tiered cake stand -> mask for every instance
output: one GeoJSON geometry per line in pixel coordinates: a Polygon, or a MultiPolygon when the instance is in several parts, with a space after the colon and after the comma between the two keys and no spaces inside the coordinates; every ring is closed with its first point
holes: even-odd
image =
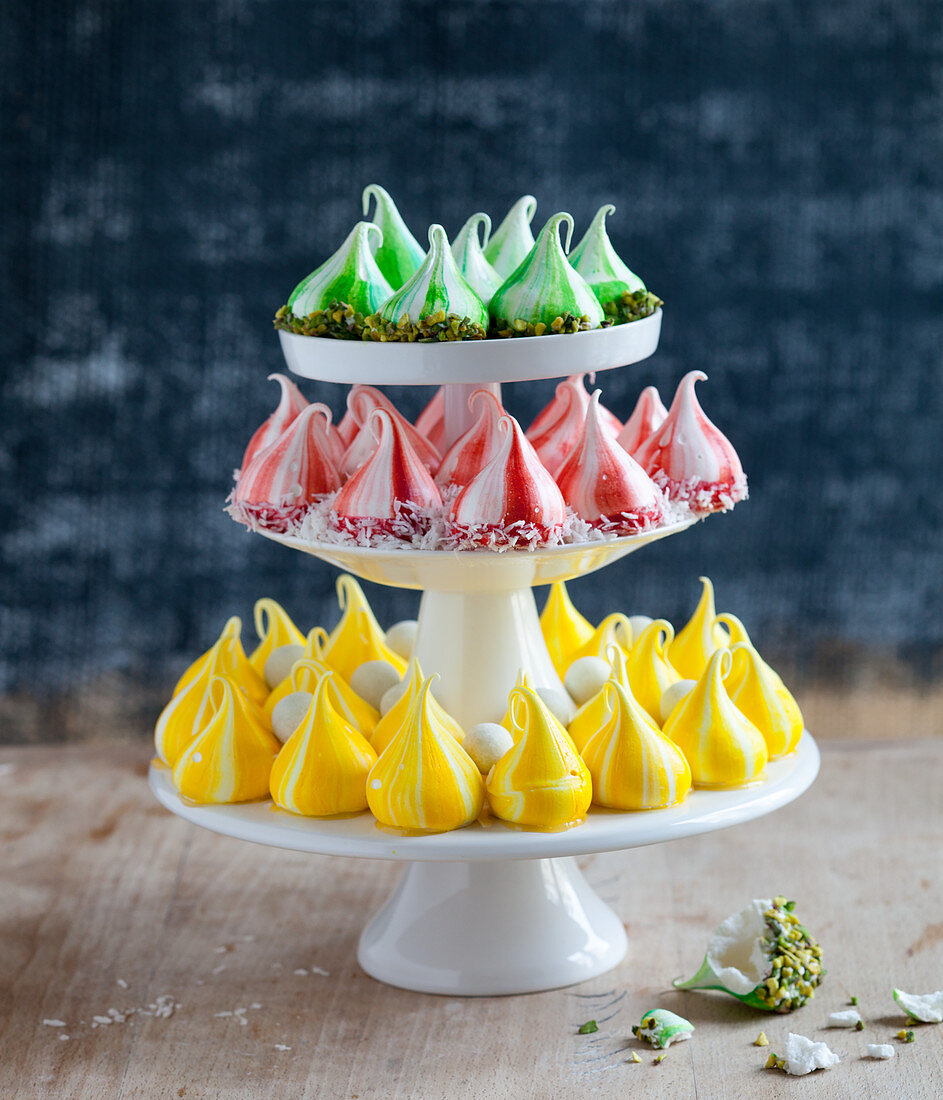
{"type": "MultiPolygon", "coordinates": [[[[369,813],[346,819],[307,819],[274,810],[270,802],[202,807],[179,799],[166,768],[152,766],[150,784],[161,803],[179,816],[218,833],[271,846],[316,853],[402,861],[407,865],[396,891],[362,932],[357,959],[378,980],[417,991],[471,995],[522,993],[566,985],[604,973],[622,961],[628,946],[622,922],[585,883],[573,856],[626,849],[728,827],[771,812],[799,796],[813,781],[819,768],[819,751],[807,731],[794,754],[770,764],[762,783],[734,790],[692,792],[680,807],[640,813],[614,813],[593,808],[584,824],[562,832],[522,831],[496,821],[442,834],[403,837],[379,828],[369,813]]],[[[562,687],[542,638],[532,587],[584,575],[692,524],[688,521],[637,536],[528,552],[376,550],[335,545],[313,545],[289,536],[267,534],[274,540],[319,557],[370,582],[422,590],[416,653],[425,674],[439,673],[436,696],[465,729],[481,721],[499,721],[521,667],[535,685],[562,687]]],[[[567,336],[460,343],[380,345],[279,334],[286,359],[295,374],[325,381],[387,385],[446,385],[446,436],[449,444],[469,426],[467,397],[482,386],[500,396],[500,382],[559,377],[627,365],[649,357],[658,345],[660,313],[624,326],[567,336]]]]}

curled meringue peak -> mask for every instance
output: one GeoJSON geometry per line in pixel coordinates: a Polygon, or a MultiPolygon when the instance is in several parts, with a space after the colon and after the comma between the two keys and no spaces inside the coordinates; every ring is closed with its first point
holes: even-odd
{"type": "Polygon", "coordinates": [[[376,441],[373,433],[368,426],[368,420],[373,410],[384,409],[407,439],[422,462],[433,475],[441,463],[440,453],[433,444],[398,411],[388,397],[375,387],[358,384],[351,387],[347,399],[347,408],[357,427],[357,432],[344,455],[341,466],[341,472],[348,476],[352,475],[364,464],[375,449],[376,441]]]}
{"type": "Polygon", "coordinates": [[[278,405],[273,412],[253,434],[245,450],[241,464],[241,470],[245,470],[256,455],[276,440],[297,417],[308,403],[294,382],[283,374],[273,373],[268,376],[268,380],[276,380],[280,387],[280,397],[278,405]]]}
{"type": "Polygon", "coordinates": [[[689,371],[681,380],[666,418],[637,449],[634,457],[672,499],[688,500],[697,511],[716,511],[731,507],[747,495],[746,479],[738,456],[731,443],[705,415],[695,395],[695,383],[708,378],[701,370],[689,371]]]}
{"type": "Polygon", "coordinates": [[[283,607],[273,599],[265,597],[256,601],[254,608],[254,625],[260,641],[248,658],[250,665],[258,674],[262,676],[267,660],[275,649],[291,644],[304,645],[306,640],[283,607]]]}
{"type": "Polygon", "coordinates": [[[661,494],[651,479],[632,457],[622,449],[603,426],[599,412],[599,391],[592,394],[580,437],[556,473],[557,483],[566,501],[580,517],[593,525],[604,525],[616,534],[631,534],[648,529],[660,522],[663,514],[661,494]]]}
{"type": "MultiPolygon", "coordinates": [[[[565,407],[565,399],[558,398],[559,387],[558,383],[554,396],[535,418],[526,433],[531,442],[540,437],[561,415],[565,407]]],[[[585,374],[577,374],[568,377],[565,381],[575,387],[575,392],[581,402],[584,413],[589,403],[589,395],[584,386],[585,374]]],[[[615,436],[622,430],[622,422],[607,408],[600,403],[600,411],[604,424],[615,436]]]]}
{"type": "Polygon", "coordinates": [[[627,673],[633,695],[656,723],[660,717],[661,699],[666,689],[681,678],[669,660],[668,653],[670,645],[674,638],[673,626],[666,620],[657,618],[643,630],[629,652],[627,660],[627,673]]]}
{"type": "Polygon", "coordinates": [[[553,323],[561,317],[588,318],[588,328],[598,328],[604,320],[603,310],[595,295],[583,278],[569,265],[559,234],[561,224],[567,226],[567,246],[572,233],[573,219],[568,213],[560,212],[552,216],[542,228],[531,251],[493,295],[489,309],[493,321],[499,329],[515,328],[515,322],[544,326],[546,332],[554,332],[553,323]]]}
{"type": "MultiPolygon", "coordinates": [[[[309,634],[305,646],[305,656],[296,661],[287,677],[269,694],[262,711],[263,718],[271,725],[273,709],[282,699],[296,691],[313,692],[323,676],[336,670],[321,658],[326,635],[322,628],[316,627],[309,634]]],[[[379,720],[379,712],[353,690],[339,673],[334,679],[333,688],[339,699],[335,704],[345,718],[353,724],[369,740],[379,720]]]]}
{"type": "Polygon", "coordinates": [[[445,395],[444,388],[440,386],[415,421],[415,428],[438,452],[442,451],[445,435],[445,395]]]}
{"type": "Polygon", "coordinates": [[[605,203],[597,212],[582,239],[568,255],[571,266],[587,281],[602,306],[619,299],[624,292],[646,291],[646,287],[641,279],[628,268],[613,248],[606,229],[606,217],[615,212],[615,205],[605,203]]]}
{"type": "Polygon", "coordinates": [[[354,577],[348,574],[343,574],[337,578],[336,587],[338,601],[342,614],[339,621],[327,637],[320,644],[320,660],[327,664],[348,682],[357,667],[370,660],[383,660],[389,662],[401,673],[406,670],[406,662],[385,645],[383,631],[376,619],[361,587],[354,577]]]}
{"type": "Polygon", "coordinates": [[[589,401],[581,383],[568,379],[557,384],[553,405],[556,411],[556,417],[547,423],[542,431],[528,430],[527,437],[550,474],[555,475],[580,438],[589,401]]]}
{"type": "Polygon", "coordinates": [[[388,192],[379,185],[371,184],[364,188],[362,199],[364,217],[368,214],[371,198],[376,200],[372,222],[378,226],[381,232],[380,242],[371,240],[371,248],[376,243],[375,254],[376,264],[393,290],[397,290],[412,276],[422,263],[424,251],[408,228],[388,192]]]}
{"type": "Polygon", "coordinates": [[[429,227],[429,250],[416,272],[380,307],[379,314],[384,321],[397,324],[405,317],[413,324],[417,324],[424,318],[440,313],[465,318],[484,329],[488,327],[488,312],[481,299],[460,271],[453,256],[445,229],[439,223],[429,227]]]}
{"type": "Polygon", "coordinates": [[[477,404],[479,411],[475,423],[453,445],[444,457],[435,479],[441,489],[451,485],[465,486],[491,461],[500,446],[501,438],[498,426],[502,416],[507,415],[499,399],[487,390],[475,390],[467,401],[473,412],[477,404]]]}
{"type": "Polygon", "coordinates": [[[535,528],[543,539],[562,525],[566,515],[566,506],[558,487],[543,465],[515,419],[508,414],[499,419],[499,430],[504,436],[499,449],[492,459],[460,493],[451,506],[450,517],[454,523],[464,527],[506,528],[513,524],[520,524],[535,528]]]}
{"type": "Polygon", "coordinates": [[[317,310],[324,310],[332,301],[342,302],[365,315],[372,314],[394,291],[378,265],[373,253],[377,247],[382,247],[383,232],[374,222],[361,221],[355,225],[339,249],[295,288],[288,300],[288,307],[296,317],[305,317],[317,310]]]}
{"type": "Polygon", "coordinates": [[[242,470],[233,494],[234,503],[258,513],[273,526],[298,516],[321,495],[332,492],[341,486],[341,477],[335,462],[335,451],[329,433],[332,411],[322,403],[313,403],[306,406],[274,442],[258,453],[248,466],[242,470]]]}
{"type": "Polygon", "coordinates": [[[729,645],[729,636],[718,623],[713,586],[709,578],[701,576],[702,591],[698,604],[688,623],[678,632],[671,643],[668,652],[671,663],[683,679],[698,680],[716,649],[729,645]]]}
{"type": "Polygon", "coordinates": [[[646,386],[641,393],[631,415],[617,436],[618,444],[633,457],[638,449],[666,419],[668,412],[662,402],[656,386],[646,386]]]}
{"type": "Polygon", "coordinates": [[[491,236],[484,247],[484,256],[502,280],[507,278],[527,256],[535,242],[531,229],[531,225],[537,206],[537,199],[531,195],[524,195],[514,203],[497,229],[491,236]]]}
{"type": "Polygon", "coordinates": [[[569,734],[581,755],[584,747],[595,734],[605,725],[612,711],[612,701],[605,691],[606,684],[619,683],[631,693],[625,653],[621,646],[611,643],[607,648],[606,657],[610,662],[610,674],[600,690],[579,708],[568,729],[569,734]]]}
{"type": "Polygon", "coordinates": [[[258,705],[264,703],[268,690],[264,677],[251,666],[241,641],[242,620],[237,616],[232,616],[227,621],[217,641],[190,665],[177,681],[171,696],[176,696],[195,679],[204,674],[218,656],[220,660],[218,671],[236,682],[253,702],[258,705]]]}
{"type": "Polygon", "coordinates": [[[451,249],[454,258],[466,280],[487,308],[491,298],[502,282],[502,278],[485,256],[484,249],[487,245],[491,228],[491,219],[486,213],[480,212],[471,215],[465,223],[452,243],[451,249]],[[483,244],[479,237],[479,225],[484,227],[483,244]]]}
{"type": "Polygon", "coordinates": [[[724,677],[730,673],[732,658],[729,649],[723,648],[714,653],[696,685],[668,716],[663,732],[682,752],[689,764],[695,787],[724,787],[739,786],[757,779],[765,768],[768,757],[765,741],[760,731],[738,708],[728,695],[724,685],[724,677]]]}
{"type": "Polygon", "coordinates": [[[375,448],[371,456],[342,487],[334,501],[334,511],[341,520],[365,521],[391,521],[400,518],[403,505],[411,505],[415,508],[429,509],[441,506],[442,500],[438,488],[402,428],[385,409],[373,409],[366,425],[376,437],[375,448]]]}

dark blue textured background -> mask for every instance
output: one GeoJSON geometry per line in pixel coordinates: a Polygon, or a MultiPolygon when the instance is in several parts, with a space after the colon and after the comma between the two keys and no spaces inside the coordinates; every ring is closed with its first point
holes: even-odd
{"type": "MultiPolygon", "coordinates": [[[[703,405],[737,444],[752,482],[749,504],[573,585],[575,599],[595,618],[616,606],[681,619],[695,599],[699,572],[714,577],[721,606],[740,613],[765,651],[801,675],[871,659],[905,662],[923,678],[938,670],[943,641],[940,486],[943,427],[943,15],[939,2],[751,0],[426,3],[392,0],[356,4],[247,0],[56,3],[6,6],[0,23],[3,430],[0,452],[3,691],[54,698],[116,675],[122,684],[164,691],[189,655],[209,644],[224,619],[264,593],[282,599],[303,625],[334,622],[333,569],[242,533],[220,510],[243,445],[276,396],[265,375],[281,366],[270,314],[358,219],[361,186],[377,180],[392,192],[418,238],[433,219],[453,231],[477,208],[498,217],[523,190],[539,197],[538,223],[558,208],[573,211],[579,231],[602,201],[616,203],[610,234],[622,255],[666,301],[662,346],[652,360],[601,379],[607,403],[625,416],[641,386],[654,381],[667,399],[684,370],[704,368],[703,405]]],[[[551,382],[508,388],[507,406],[525,421],[553,392],[551,382]]],[[[415,595],[372,589],[382,621],[414,612],[415,595]]],[[[341,407],[341,387],[306,385],[305,392],[341,407]]],[[[393,393],[415,415],[428,394],[393,393]]]]}

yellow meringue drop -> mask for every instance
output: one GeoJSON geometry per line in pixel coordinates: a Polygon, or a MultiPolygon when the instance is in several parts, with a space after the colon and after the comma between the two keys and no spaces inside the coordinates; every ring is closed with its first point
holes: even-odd
{"type": "Polygon", "coordinates": [[[179,679],[173,690],[173,695],[177,695],[191,682],[204,672],[209,663],[216,644],[221,642],[224,655],[222,671],[237,682],[254,702],[260,705],[264,702],[268,689],[262,676],[251,666],[243,648],[241,640],[242,621],[238,616],[232,616],[227,621],[216,643],[192,663],[179,679]]]}
{"type": "Polygon", "coordinates": [[[765,741],[760,731],[737,707],[729,697],[724,685],[724,678],[729,672],[733,657],[727,648],[715,652],[694,688],[675,707],[664,726],[664,734],[677,745],[687,760],[691,770],[694,785],[700,787],[728,787],[739,786],[757,779],[765,767],[768,757],[765,741]]]}
{"type": "Polygon", "coordinates": [[[568,736],[536,693],[526,689],[516,688],[511,691],[511,705],[515,728],[515,744],[493,767],[487,779],[488,798],[493,813],[501,819],[518,825],[540,829],[557,829],[577,824],[584,818],[592,799],[592,784],[589,772],[568,736]]]}
{"type": "Polygon", "coordinates": [[[328,671],[320,679],[314,689],[312,701],[300,725],[281,749],[271,771],[270,790],[275,804],[282,809],[302,816],[321,817],[360,812],[367,809],[366,786],[367,776],[378,756],[358,729],[336,707],[339,677],[328,671]]]}
{"type": "Polygon", "coordinates": [[[270,598],[263,598],[256,601],[254,608],[254,623],[260,642],[249,657],[249,661],[254,670],[261,676],[268,658],[274,650],[288,644],[305,645],[305,638],[285,611],[276,601],[270,598]]]}
{"type": "MultiPolygon", "coordinates": [[[[424,679],[420,666],[416,658],[412,658],[407,666],[405,691],[387,713],[378,720],[370,740],[377,753],[382,753],[399,731],[406,719],[413,703],[421,691],[424,679]]],[[[438,702],[431,694],[428,705],[435,720],[445,732],[451,734],[460,744],[464,739],[464,732],[459,724],[438,702]]]]}
{"type": "Polygon", "coordinates": [[[702,592],[697,606],[690,620],[674,638],[669,648],[668,657],[681,678],[698,680],[710,658],[716,650],[728,644],[728,635],[718,627],[712,582],[702,575],[699,579],[702,584],[702,592]]]}
{"type": "Polygon", "coordinates": [[[681,751],[661,731],[624,685],[616,681],[607,681],[604,690],[611,713],[607,723],[591,737],[581,754],[592,777],[593,802],[603,807],[618,810],[649,810],[675,805],[681,802],[691,789],[692,779],[690,768],[681,751]]]}
{"type": "Polygon", "coordinates": [[[660,717],[660,705],[662,696],[667,687],[682,678],[674,667],[668,656],[669,648],[674,637],[673,626],[665,619],[656,619],[644,630],[630,650],[627,661],[628,678],[632,694],[656,722],[660,717]]]}
{"type": "MultiPolygon", "coordinates": [[[[275,706],[285,697],[297,691],[307,691],[313,693],[317,685],[324,676],[335,671],[322,660],[306,656],[295,662],[290,673],[269,695],[263,709],[263,716],[270,725],[275,706]]],[[[343,702],[347,713],[362,735],[369,740],[380,718],[379,712],[354,691],[341,676],[336,675],[334,689],[343,702]]]]}
{"type": "Polygon", "coordinates": [[[633,632],[627,616],[619,611],[606,616],[595,629],[592,635],[571,655],[570,664],[585,656],[593,656],[608,660],[607,653],[610,645],[617,645],[625,649],[627,644],[631,642],[633,632]]]}
{"type": "Polygon", "coordinates": [[[630,691],[626,655],[620,646],[614,645],[609,648],[608,654],[611,668],[610,676],[599,692],[579,708],[568,728],[568,732],[578,751],[582,754],[584,747],[591,737],[606,724],[611,712],[611,698],[606,691],[606,686],[617,682],[630,691]]]}
{"type": "Polygon", "coordinates": [[[541,630],[556,672],[562,678],[574,658],[574,654],[593,636],[594,627],[572,604],[564,582],[560,581],[553,584],[540,617],[541,630]]]}
{"type": "Polygon", "coordinates": [[[795,750],[803,732],[804,723],[800,708],[780,677],[764,660],[753,645],[742,623],[733,615],[725,614],[718,617],[729,629],[733,643],[731,647],[732,661],[731,670],[725,680],[727,692],[738,708],[760,731],[765,740],[770,760],[785,755],[795,750]]]}
{"type": "Polygon", "coordinates": [[[179,758],[173,768],[173,782],[180,795],[201,804],[233,803],[266,798],[269,793],[269,778],[280,744],[273,734],[264,728],[245,696],[233,681],[223,676],[214,676],[211,683],[212,710],[206,723],[179,758]]]}
{"type": "Polygon", "coordinates": [[[381,825],[410,830],[447,831],[465,826],[477,820],[483,808],[485,796],[484,783],[476,765],[454,737],[436,718],[431,693],[432,677],[423,682],[400,728],[371,769],[367,779],[367,799],[371,810],[381,825]]]}
{"type": "Polygon", "coordinates": [[[333,667],[344,679],[349,680],[354,671],[363,663],[374,660],[384,660],[392,664],[401,675],[405,670],[407,662],[385,644],[384,635],[368,603],[361,587],[353,577],[343,573],[337,580],[338,601],[342,611],[342,617],[328,637],[324,647],[322,659],[333,667]]]}

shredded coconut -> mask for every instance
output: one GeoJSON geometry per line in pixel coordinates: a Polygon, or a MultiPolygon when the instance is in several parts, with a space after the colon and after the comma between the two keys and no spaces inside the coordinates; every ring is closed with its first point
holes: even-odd
{"type": "Polygon", "coordinates": [[[57,1019],[46,1018],[42,1020],[42,1024],[46,1026],[61,1028],[67,1026],[67,1022],[57,1019]]]}

